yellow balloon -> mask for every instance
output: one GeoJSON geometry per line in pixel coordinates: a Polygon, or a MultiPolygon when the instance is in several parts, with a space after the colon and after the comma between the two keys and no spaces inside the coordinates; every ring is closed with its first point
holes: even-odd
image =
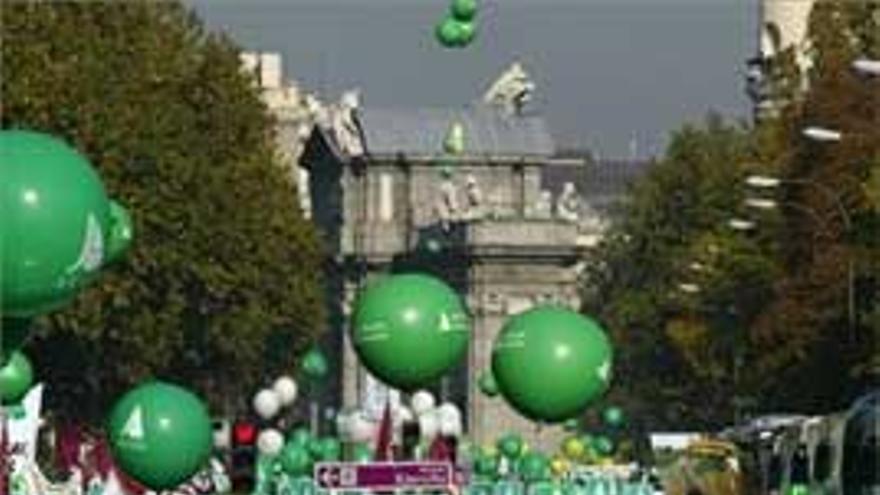
{"type": "Polygon", "coordinates": [[[562,452],[565,456],[567,458],[571,460],[577,460],[582,458],[586,451],[586,447],[582,440],[576,437],[569,437],[562,443],[562,452]]]}
{"type": "Polygon", "coordinates": [[[554,457],[551,463],[551,470],[553,474],[557,476],[561,476],[565,474],[569,470],[570,466],[567,460],[561,457],[554,457]]]}

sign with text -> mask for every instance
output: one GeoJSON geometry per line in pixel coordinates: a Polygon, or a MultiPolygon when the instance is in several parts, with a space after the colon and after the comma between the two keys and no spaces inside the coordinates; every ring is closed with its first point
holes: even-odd
{"type": "Polygon", "coordinates": [[[448,463],[436,462],[400,462],[398,463],[320,463],[315,465],[314,478],[319,488],[328,489],[367,489],[375,491],[407,489],[445,489],[455,482],[455,473],[452,465],[448,463]]]}

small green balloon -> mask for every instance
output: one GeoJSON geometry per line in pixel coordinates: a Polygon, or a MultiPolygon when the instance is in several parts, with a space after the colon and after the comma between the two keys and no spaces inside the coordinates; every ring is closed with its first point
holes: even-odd
{"type": "Polygon", "coordinates": [[[324,449],[323,439],[316,437],[312,437],[307,446],[308,452],[311,458],[316,459],[320,459],[324,449]]]}
{"type": "Polygon", "coordinates": [[[518,435],[512,433],[503,436],[498,440],[497,447],[498,451],[504,456],[510,459],[517,459],[522,455],[524,448],[524,443],[522,438],[518,435]]]}
{"type": "Polygon", "coordinates": [[[479,476],[491,479],[494,479],[498,473],[499,463],[496,457],[485,455],[478,455],[474,462],[474,472],[479,476]]]}
{"type": "Polygon", "coordinates": [[[297,428],[292,432],[290,436],[289,443],[295,445],[305,448],[309,448],[312,438],[311,434],[308,429],[302,428],[297,428]]]}
{"type": "Polygon", "coordinates": [[[563,425],[564,430],[568,432],[575,432],[579,430],[580,426],[580,420],[577,418],[571,418],[573,419],[566,420],[563,425]]]}
{"type": "Polygon", "coordinates": [[[474,19],[478,10],[478,6],[476,0],[453,0],[450,9],[451,14],[456,20],[468,22],[474,19]]]}
{"type": "Polygon", "coordinates": [[[342,456],[342,447],[340,441],[337,439],[332,437],[328,437],[321,440],[321,446],[320,455],[317,457],[323,462],[332,462],[339,461],[342,456]]]}
{"type": "Polygon", "coordinates": [[[384,278],[368,286],[358,297],[353,320],[352,335],[355,349],[363,364],[373,375],[394,388],[410,391],[431,385],[461,360],[467,350],[470,330],[469,317],[458,294],[443,282],[435,278],[419,274],[402,274],[384,278]]]}
{"type": "Polygon", "coordinates": [[[33,381],[33,370],[31,364],[26,356],[20,352],[16,351],[11,356],[4,366],[0,370],[0,399],[3,405],[16,404],[25,396],[30,389],[33,381]]]}
{"type": "Polygon", "coordinates": [[[625,425],[625,416],[621,408],[614,406],[612,406],[605,409],[602,414],[602,418],[604,423],[609,426],[615,428],[621,427],[625,425]]]}
{"type": "Polygon", "coordinates": [[[358,463],[368,463],[372,461],[373,456],[373,452],[371,448],[367,445],[362,443],[358,443],[353,446],[352,453],[352,461],[358,463]]]}
{"type": "Polygon", "coordinates": [[[523,479],[528,482],[535,482],[548,480],[550,477],[550,463],[546,456],[538,452],[528,452],[520,460],[518,466],[519,472],[523,479]]]}
{"type": "Polygon", "coordinates": [[[484,370],[480,375],[478,382],[479,387],[482,393],[489,397],[496,397],[499,393],[498,387],[490,369],[488,370],[484,370]]]}
{"type": "Polygon", "coordinates": [[[281,464],[285,472],[291,476],[302,476],[307,475],[312,462],[308,450],[299,445],[289,444],[284,447],[280,455],[281,464]]]}
{"type": "Polygon", "coordinates": [[[325,377],[328,372],[328,365],[325,357],[323,353],[319,348],[315,347],[307,352],[303,357],[302,362],[302,371],[308,376],[315,379],[319,379],[325,377]]]}
{"type": "Polygon", "coordinates": [[[446,48],[462,48],[468,45],[474,38],[476,33],[476,29],[473,23],[466,22],[462,22],[450,16],[443,19],[437,26],[435,31],[435,35],[439,43],[446,48]]]}
{"type": "Polygon", "coordinates": [[[176,487],[193,476],[209,459],[213,442],[213,432],[209,415],[201,400],[189,391],[174,385],[160,382],[153,382],[138,387],[124,395],[118,402],[111,413],[108,425],[109,439],[114,458],[124,472],[148,488],[155,490],[166,490],[176,487]]]}
{"type": "Polygon", "coordinates": [[[115,201],[110,200],[110,207],[111,229],[108,236],[107,247],[107,261],[112,262],[119,261],[129,248],[134,238],[134,226],[130,215],[124,207],[115,201]]]}
{"type": "Polygon", "coordinates": [[[615,449],[615,444],[611,439],[603,435],[601,435],[594,438],[593,445],[596,451],[600,454],[604,456],[608,456],[614,453],[615,449]]]}
{"type": "Polygon", "coordinates": [[[123,248],[121,241],[113,239],[113,232],[118,231],[111,205],[101,181],[95,171],[82,155],[59,139],[42,133],[16,130],[1,130],[0,135],[0,167],[3,171],[3,188],[0,192],[3,213],[0,217],[0,236],[5,240],[0,256],[0,313],[7,317],[27,318],[43,314],[66,305],[85,284],[94,278],[98,270],[108,260],[108,245],[123,248]]]}
{"type": "Polygon", "coordinates": [[[515,316],[507,322],[495,342],[492,357],[492,370],[501,394],[512,407],[527,418],[548,423],[558,423],[578,415],[607,389],[611,377],[612,355],[611,345],[606,335],[596,322],[573,311],[561,307],[546,306],[535,308],[515,316]]]}

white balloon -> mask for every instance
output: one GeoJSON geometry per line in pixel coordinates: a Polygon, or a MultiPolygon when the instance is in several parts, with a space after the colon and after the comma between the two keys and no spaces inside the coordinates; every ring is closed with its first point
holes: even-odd
{"type": "Polygon", "coordinates": [[[462,423],[460,418],[448,417],[441,417],[440,422],[440,433],[445,436],[458,437],[462,435],[463,428],[462,423]]]}
{"type": "Polygon", "coordinates": [[[263,419],[268,420],[277,415],[281,408],[281,402],[276,392],[270,389],[264,389],[256,394],[253,400],[253,407],[256,413],[263,419]]]}
{"type": "Polygon", "coordinates": [[[366,419],[362,414],[359,413],[354,415],[349,426],[351,439],[355,442],[369,442],[373,440],[376,434],[376,425],[372,422],[366,419]]]}
{"type": "Polygon", "coordinates": [[[421,416],[434,408],[436,403],[433,395],[429,391],[421,390],[412,395],[411,402],[412,410],[417,416],[421,416]]]}
{"type": "Polygon", "coordinates": [[[412,422],[415,418],[413,411],[409,408],[405,406],[401,405],[395,412],[395,416],[396,420],[400,423],[405,423],[412,422]]]}
{"type": "Polygon", "coordinates": [[[440,429],[440,425],[439,416],[434,409],[420,415],[418,419],[421,438],[426,441],[431,441],[436,437],[440,429]]]}
{"type": "Polygon", "coordinates": [[[269,456],[273,456],[277,455],[282,451],[285,442],[283,434],[275,429],[267,429],[260,432],[257,439],[257,446],[260,453],[269,456]]]}
{"type": "Polygon", "coordinates": [[[278,395],[282,406],[288,406],[294,403],[298,394],[298,389],[296,381],[292,378],[288,376],[279,377],[274,383],[273,388],[274,392],[278,395]]]}
{"type": "Polygon", "coordinates": [[[438,414],[440,418],[441,422],[448,420],[451,421],[460,421],[462,417],[461,412],[458,407],[458,406],[453,403],[447,402],[439,406],[437,409],[438,414]]]}

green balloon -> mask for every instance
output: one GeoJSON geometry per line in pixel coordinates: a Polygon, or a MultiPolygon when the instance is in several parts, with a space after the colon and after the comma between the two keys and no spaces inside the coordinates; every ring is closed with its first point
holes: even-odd
{"type": "Polygon", "coordinates": [[[474,19],[478,10],[478,6],[476,0],[453,0],[450,9],[451,14],[456,20],[468,22],[474,19]]]}
{"type": "Polygon", "coordinates": [[[0,370],[0,399],[3,405],[6,405],[18,403],[27,393],[30,389],[33,381],[33,370],[31,364],[26,356],[20,352],[16,352],[12,353],[10,358],[0,370]]]}
{"type": "Polygon", "coordinates": [[[0,261],[0,313],[7,317],[26,318],[46,313],[67,304],[84,284],[93,279],[100,267],[127,246],[124,238],[131,239],[130,220],[127,229],[119,225],[127,216],[121,206],[113,207],[97,174],[85,158],[62,141],[44,134],[28,131],[0,130],[0,165],[3,171],[3,187],[0,191],[0,203],[3,213],[0,217],[0,235],[5,242],[0,261]]]}
{"type": "Polygon", "coordinates": [[[324,445],[321,438],[316,437],[312,437],[309,442],[307,446],[308,452],[311,458],[316,459],[320,459],[323,452],[324,445]]]}
{"type": "Polygon", "coordinates": [[[309,448],[312,438],[311,434],[308,429],[302,428],[296,428],[290,436],[289,443],[295,445],[305,448],[309,448]]]}
{"type": "Polygon", "coordinates": [[[318,459],[324,462],[332,462],[339,461],[342,456],[342,447],[340,441],[337,439],[332,437],[328,437],[321,440],[321,450],[318,459]]]}
{"type": "Polygon", "coordinates": [[[469,318],[458,294],[444,283],[432,277],[418,274],[406,274],[387,277],[369,286],[359,295],[353,319],[353,339],[355,350],[366,368],[375,376],[390,386],[408,391],[428,386],[437,380],[462,359],[467,349],[469,337],[469,318]]]}
{"type": "Polygon", "coordinates": [[[29,318],[3,318],[0,322],[0,353],[0,365],[3,365],[12,354],[23,346],[29,336],[32,320],[29,318]]]}
{"type": "Polygon", "coordinates": [[[573,419],[566,420],[563,425],[564,430],[568,432],[576,432],[580,427],[580,420],[577,418],[571,418],[573,419]]]}
{"type": "Polygon", "coordinates": [[[491,370],[485,370],[479,375],[478,384],[481,391],[484,394],[488,397],[496,397],[499,392],[497,383],[492,374],[491,370]]]}
{"type": "Polygon", "coordinates": [[[615,450],[615,446],[613,441],[605,435],[601,435],[594,438],[593,442],[593,446],[596,451],[603,456],[607,456],[613,454],[615,450]]]}
{"type": "Polygon", "coordinates": [[[319,348],[315,347],[308,351],[303,357],[301,366],[304,373],[309,377],[317,379],[325,377],[328,372],[328,365],[325,357],[319,348]]]}
{"type": "Polygon", "coordinates": [[[515,459],[519,458],[523,451],[524,447],[524,443],[521,437],[513,433],[502,436],[498,441],[497,446],[498,451],[502,453],[501,454],[510,459],[515,459]]]}
{"type": "Polygon", "coordinates": [[[538,452],[529,452],[522,457],[518,464],[518,470],[524,481],[531,482],[545,481],[550,478],[550,463],[546,456],[538,452]]]}
{"type": "Polygon", "coordinates": [[[352,461],[358,463],[368,463],[372,461],[373,456],[373,452],[371,448],[367,445],[362,443],[358,443],[353,446],[352,453],[352,461]]]}
{"type": "Polygon", "coordinates": [[[435,30],[435,34],[436,38],[441,45],[446,48],[462,48],[468,45],[474,38],[476,33],[476,29],[473,23],[465,22],[460,21],[450,16],[443,19],[437,26],[435,30]]]}
{"type": "Polygon", "coordinates": [[[561,422],[579,414],[608,388],[611,374],[612,352],[609,341],[602,329],[592,320],[565,308],[548,306],[535,308],[513,317],[503,328],[494,345],[492,359],[492,370],[502,395],[513,408],[530,419],[551,423],[561,422]]]}
{"type": "Polygon", "coordinates": [[[616,428],[624,426],[625,422],[625,416],[621,408],[614,406],[612,406],[605,409],[602,414],[602,418],[604,423],[609,426],[616,428]]]}
{"type": "Polygon", "coordinates": [[[308,450],[302,446],[293,444],[289,444],[285,446],[280,455],[281,465],[286,473],[292,476],[303,476],[309,473],[312,462],[308,450]]]}
{"type": "Polygon", "coordinates": [[[166,490],[176,487],[193,476],[208,460],[212,447],[212,432],[211,421],[207,411],[200,399],[190,392],[177,386],[160,382],[154,382],[140,386],[124,395],[113,409],[109,421],[109,439],[114,458],[124,472],[147,487],[154,490],[166,490]]]}
{"type": "Polygon", "coordinates": [[[496,457],[485,455],[478,455],[474,462],[473,470],[479,476],[493,479],[497,476],[498,472],[499,463],[496,457]]]}

